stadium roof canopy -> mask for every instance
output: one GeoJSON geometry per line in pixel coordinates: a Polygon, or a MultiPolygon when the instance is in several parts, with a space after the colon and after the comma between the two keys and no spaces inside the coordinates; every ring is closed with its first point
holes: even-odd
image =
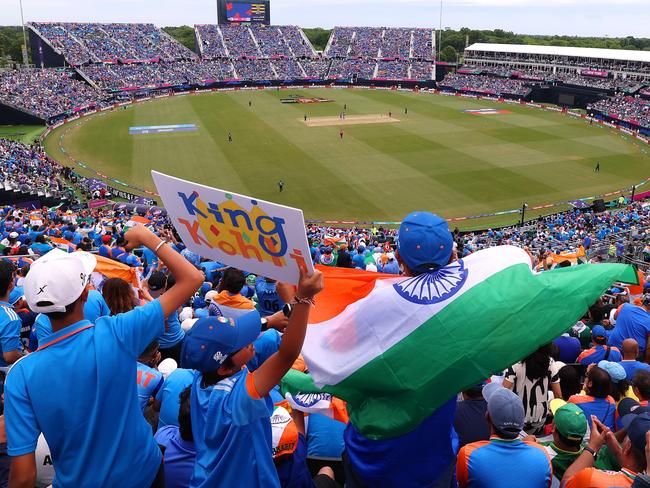
{"type": "Polygon", "coordinates": [[[627,50],[555,46],[508,44],[476,43],[468,47],[465,51],[477,51],[501,53],[524,54],[578,57],[622,61],[645,62],[650,63],[650,51],[627,50]]]}

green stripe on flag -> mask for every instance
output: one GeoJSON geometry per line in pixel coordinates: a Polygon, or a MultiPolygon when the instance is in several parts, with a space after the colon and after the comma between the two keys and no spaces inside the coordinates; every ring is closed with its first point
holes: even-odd
{"type": "MultiPolygon", "coordinates": [[[[573,325],[614,281],[637,283],[638,278],[633,267],[615,264],[590,264],[534,274],[526,264],[518,264],[504,269],[478,284],[445,307],[402,340],[335,385],[327,385],[322,389],[348,402],[351,423],[365,436],[372,439],[390,438],[411,431],[437,408],[459,392],[510,366],[560,335],[573,325]]],[[[309,386],[308,379],[292,375],[285,378],[284,387],[289,391],[305,391],[309,386]]]]}

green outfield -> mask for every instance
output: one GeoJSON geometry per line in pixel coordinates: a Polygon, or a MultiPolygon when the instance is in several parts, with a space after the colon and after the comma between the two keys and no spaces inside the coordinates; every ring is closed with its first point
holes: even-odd
{"type": "Polygon", "coordinates": [[[0,126],[0,138],[17,140],[26,144],[31,144],[41,135],[45,128],[44,126],[26,125],[14,125],[10,126],[0,126]]]}
{"type": "MultiPolygon", "coordinates": [[[[336,90],[323,89],[213,93],[166,98],[108,112],[80,120],[56,130],[45,142],[49,154],[68,165],[70,156],[111,177],[155,191],[150,175],[151,169],[205,184],[304,209],[306,218],[348,220],[398,220],[411,211],[424,208],[450,218],[518,208],[525,202],[532,206],[599,194],[628,187],[650,176],[650,157],[631,141],[610,130],[561,114],[519,106],[448,96],[372,90],[336,90]],[[129,135],[129,126],[196,124],[198,131],[134,135],[129,135]],[[334,99],[332,103],[306,104],[283,104],[279,100],[293,95],[334,99]],[[474,115],[463,111],[482,108],[504,109],[511,113],[495,115],[474,115]],[[345,126],[337,120],[347,105],[345,126]],[[280,194],[276,184],[281,178],[286,185],[280,194]],[[593,170],[598,160],[601,168],[598,174],[593,170]]],[[[517,220],[515,216],[484,221],[489,225],[517,220]]]]}

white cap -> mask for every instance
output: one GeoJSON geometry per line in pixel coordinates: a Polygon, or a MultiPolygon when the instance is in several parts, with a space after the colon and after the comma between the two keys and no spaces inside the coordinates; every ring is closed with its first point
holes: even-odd
{"type": "Polygon", "coordinates": [[[162,373],[165,380],[172,372],[178,368],[177,362],[172,358],[165,358],[158,366],[158,371],[162,373]]]}
{"type": "Polygon", "coordinates": [[[18,233],[14,231],[9,234],[9,238],[15,239],[18,238],[19,234],[18,233]]]}
{"type": "Polygon", "coordinates": [[[193,326],[199,319],[195,318],[188,318],[190,319],[186,319],[181,323],[181,327],[185,333],[186,332],[189,331],[193,326]]]}
{"type": "Polygon", "coordinates": [[[193,317],[193,309],[190,307],[184,307],[179,314],[179,321],[182,322],[185,320],[193,317]]]}
{"type": "Polygon", "coordinates": [[[211,304],[214,299],[214,298],[220,293],[215,290],[211,290],[206,293],[205,296],[204,301],[205,299],[206,304],[211,304]]]}
{"type": "Polygon", "coordinates": [[[64,312],[67,306],[79,298],[86,287],[96,266],[96,257],[86,252],[75,252],[70,254],[55,248],[32,264],[23,284],[25,297],[31,310],[38,313],[64,312]]]}

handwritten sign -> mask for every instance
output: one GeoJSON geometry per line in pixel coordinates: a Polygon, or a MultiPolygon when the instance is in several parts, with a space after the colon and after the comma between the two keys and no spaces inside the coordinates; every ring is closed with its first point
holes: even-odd
{"type": "Polygon", "coordinates": [[[172,223],[189,250],[209,259],[259,275],[295,284],[298,282],[300,268],[306,269],[311,274],[313,269],[301,210],[272,203],[191,182],[152,171],[152,176],[172,223]]]}

